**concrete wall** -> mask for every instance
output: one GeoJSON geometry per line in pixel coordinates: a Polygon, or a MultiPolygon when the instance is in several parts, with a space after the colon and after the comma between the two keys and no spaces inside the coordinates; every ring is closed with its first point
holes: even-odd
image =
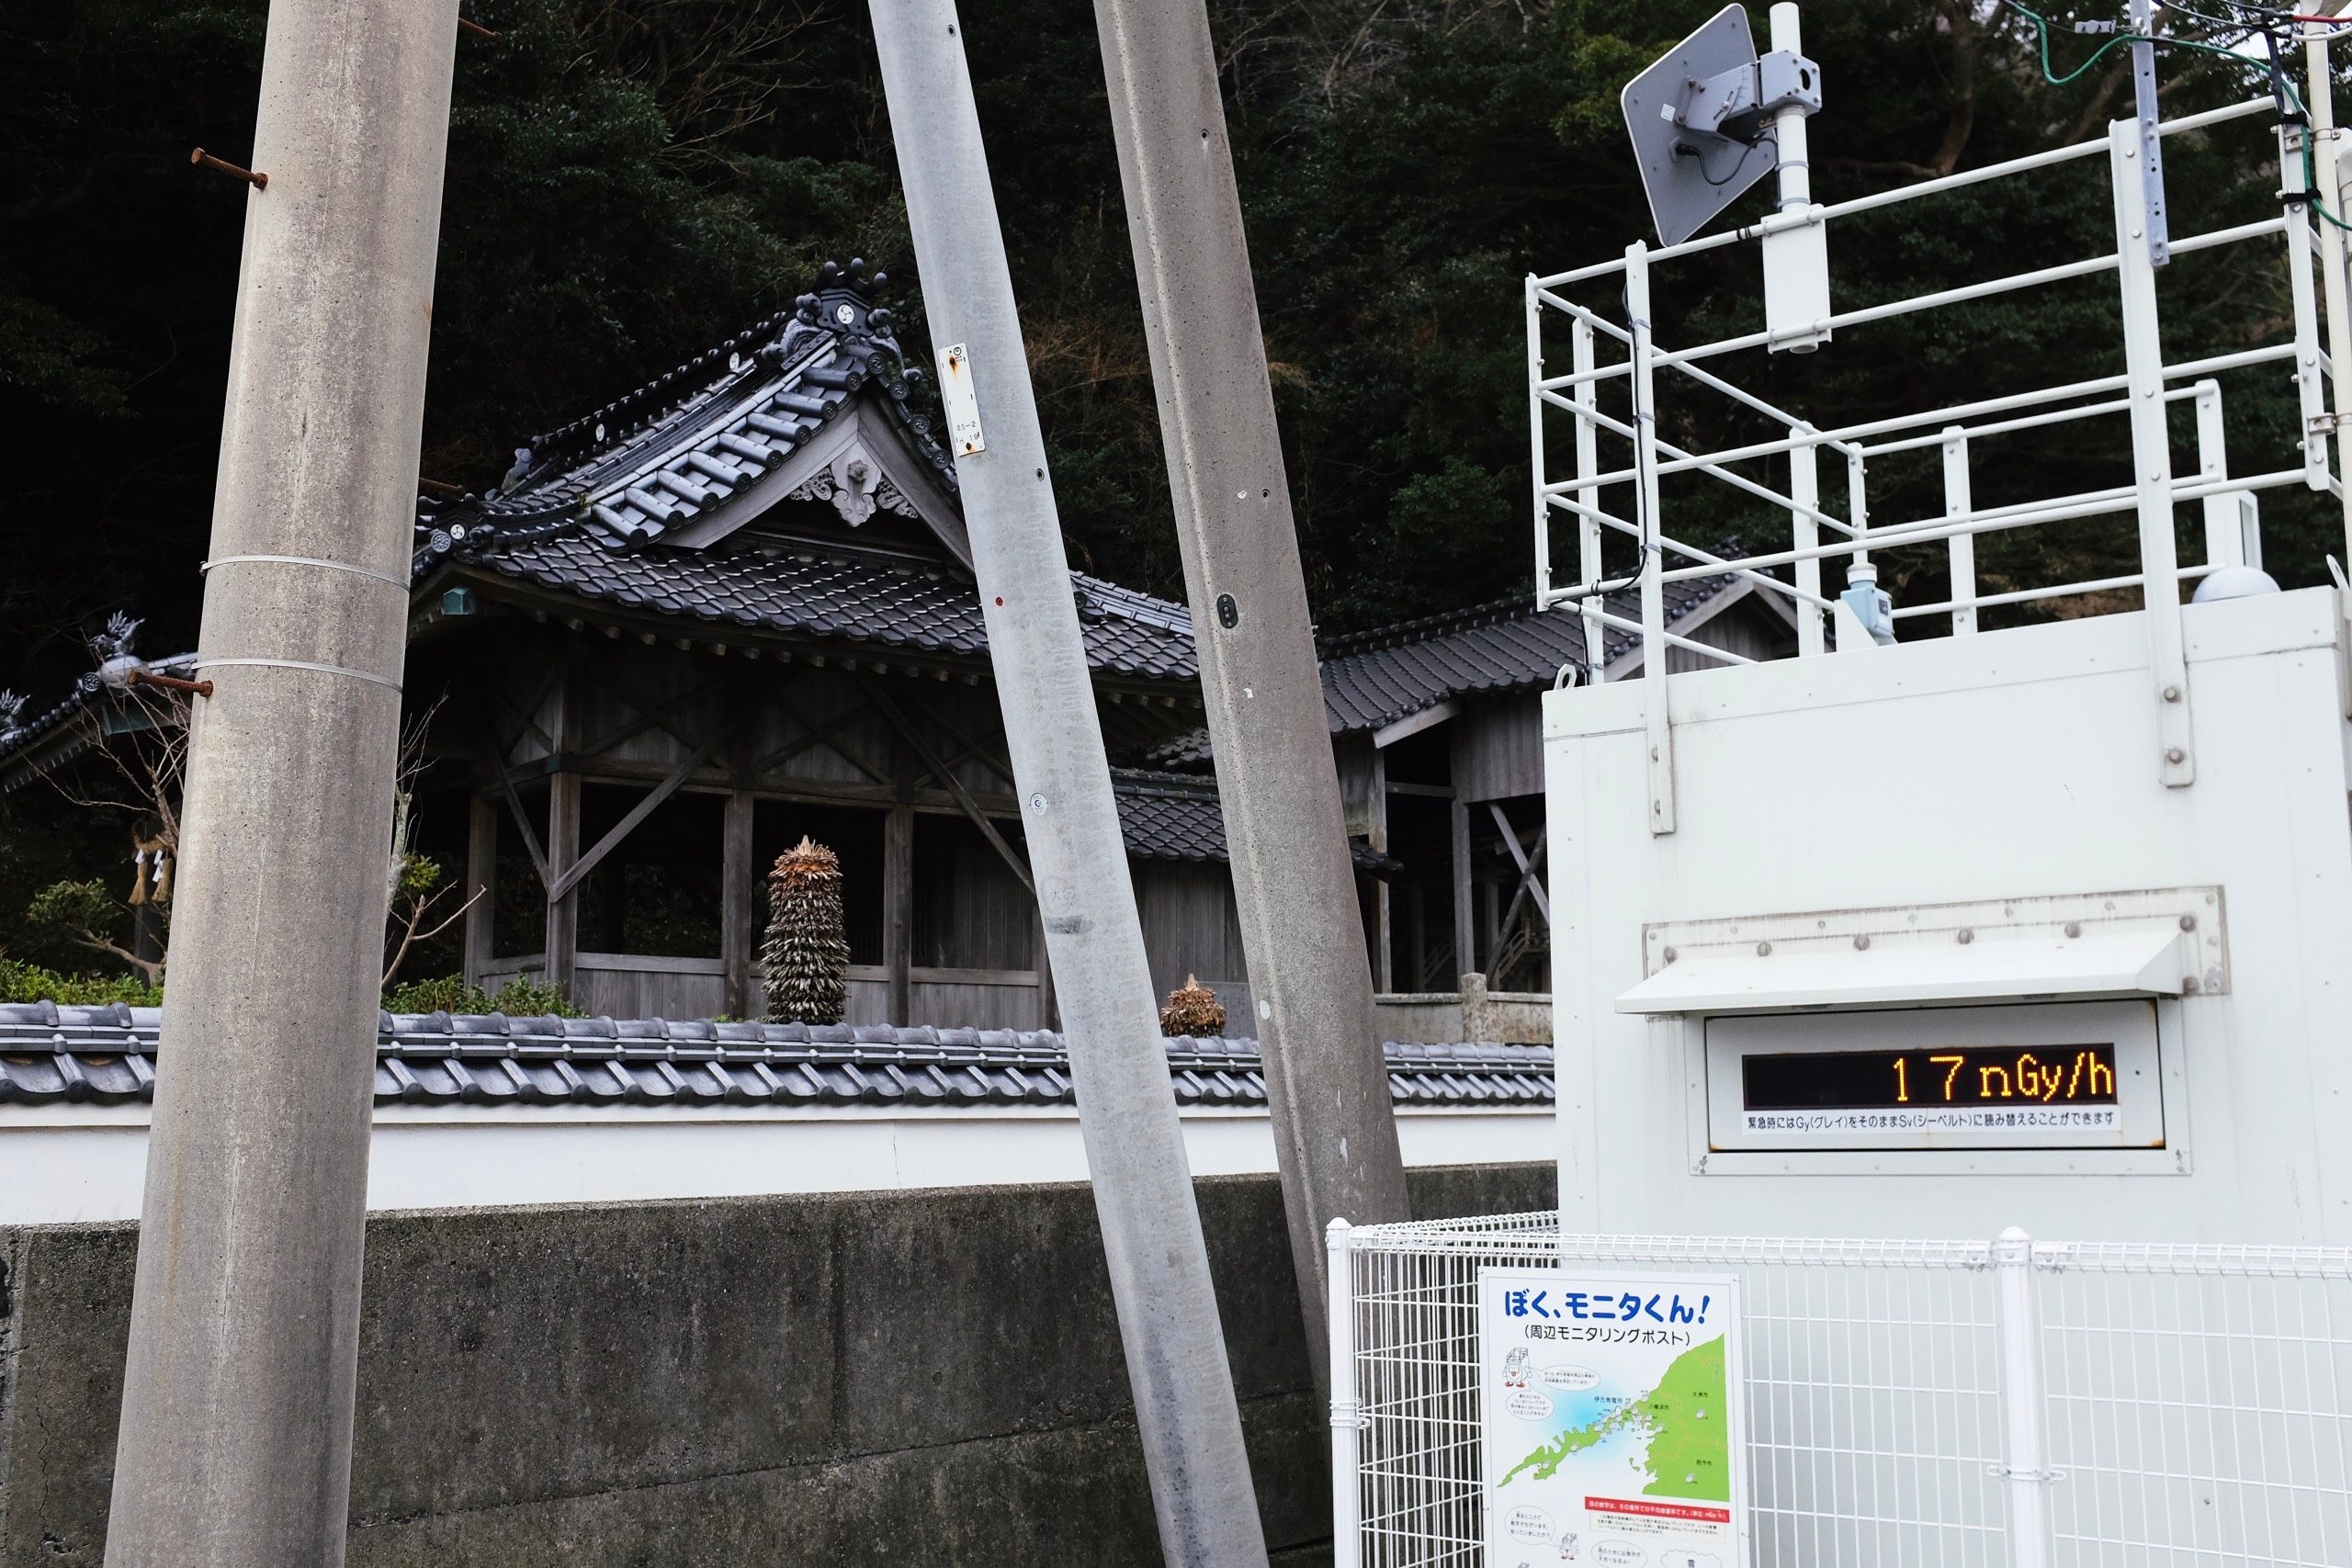
{"type": "MultiPolygon", "coordinates": [[[[762,1563],[1151,1564],[1159,1562],[1089,1189],[1068,1185],[380,1214],[369,1222],[350,1551],[351,1568],[762,1563]]],[[[0,1564],[97,1568],[101,1559],[137,1227],[94,1224],[0,1230],[0,1564]]],[[[1197,1184],[1267,1531],[1281,1563],[1321,1562],[1328,1551],[1327,1427],[1314,1404],[1274,1179],[1206,1178],[1197,1184]]],[[[1496,1166],[1414,1171],[1415,1211],[1430,1216],[1543,1209],[1555,1201],[1550,1166],[1496,1166]]]]}
{"type": "Polygon", "coordinates": [[[1552,997],[1546,993],[1490,992],[1483,975],[1470,974],[1460,976],[1461,990],[1452,993],[1382,993],[1374,996],[1375,1016],[1384,1041],[1448,1043],[1459,1041],[1544,1044],[1552,1043],[1552,997]]]}

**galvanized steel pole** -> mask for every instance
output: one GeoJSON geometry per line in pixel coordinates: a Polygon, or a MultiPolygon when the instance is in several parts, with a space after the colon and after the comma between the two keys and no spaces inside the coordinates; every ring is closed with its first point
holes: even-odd
{"type": "Polygon", "coordinates": [[[374,1055],[407,607],[406,582],[457,23],[455,0],[276,0],[270,13],[253,156],[268,179],[249,202],[198,660],[215,694],[197,704],[185,799],[174,928],[106,1561],[113,1568],[218,1568],[339,1564],[345,1560],[374,1055]]]}
{"type": "Polygon", "coordinates": [[[1362,1224],[1410,1216],[1364,941],[1235,177],[1204,0],[1096,0],[1096,12],[1246,956],[1252,988],[1304,1324],[1318,1385],[1327,1379],[1326,1225],[1336,1216],[1362,1224]]]}
{"type": "Polygon", "coordinates": [[[1187,1568],[1246,1568],[1267,1558],[1151,983],[956,8],[951,0],[872,0],[872,15],[929,322],[946,402],[977,577],[1058,1005],[1070,1049],[1082,1133],[1166,1562],[1187,1568]]]}

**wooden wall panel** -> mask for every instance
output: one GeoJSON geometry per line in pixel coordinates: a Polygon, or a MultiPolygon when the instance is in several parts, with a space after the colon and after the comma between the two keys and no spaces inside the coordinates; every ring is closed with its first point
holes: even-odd
{"type": "Polygon", "coordinates": [[[1451,722],[1453,786],[1459,799],[1476,802],[1543,793],[1541,694],[1529,692],[1467,702],[1461,716],[1451,722]]]}
{"type": "Polygon", "coordinates": [[[1227,1013],[1229,1036],[1254,1036],[1253,1004],[1228,871],[1223,863],[1136,861],[1132,865],[1147,953],[1155,989],[1155,1006],[1191,975],[1216,992],[1227,1013]]]}

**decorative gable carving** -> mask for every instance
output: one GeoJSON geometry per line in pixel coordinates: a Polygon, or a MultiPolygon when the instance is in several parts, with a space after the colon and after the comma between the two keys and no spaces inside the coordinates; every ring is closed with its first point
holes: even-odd
{"type": "Polygon", "coordinates": [[[833,457],[830,464],[815,471],[787,493],[786,500],[831,501],[844,521],[854,528],[880,510],[914,520],[922,515],[912,502],[885,476],[880,464],[862,445],[853,444],[833,457]]]}

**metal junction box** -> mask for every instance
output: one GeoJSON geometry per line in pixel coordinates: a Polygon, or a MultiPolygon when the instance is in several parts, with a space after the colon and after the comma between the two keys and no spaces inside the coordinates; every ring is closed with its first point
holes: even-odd
{"type": "Polygon", "coordinates": [[[1544,699],[1564,1224],[1576,1231],[1737,1235],[1987,1235],[2004,1225],[2143,1240],[2352,1244],[2352,826],[2343,607],[2335,592],[2312,590],[2185,606],[2180,618],[2199,702],[2195,784],[2168,788],[2147,765],[2159,721],[2147,698],[2147,639],[2136,612],[1902,645],[1851,658],[1804,659],[1679,673],[1668,683],[1679,809],[1673,833],[1651,830],[1643,682],[1558,691],[1544,699]]]}

